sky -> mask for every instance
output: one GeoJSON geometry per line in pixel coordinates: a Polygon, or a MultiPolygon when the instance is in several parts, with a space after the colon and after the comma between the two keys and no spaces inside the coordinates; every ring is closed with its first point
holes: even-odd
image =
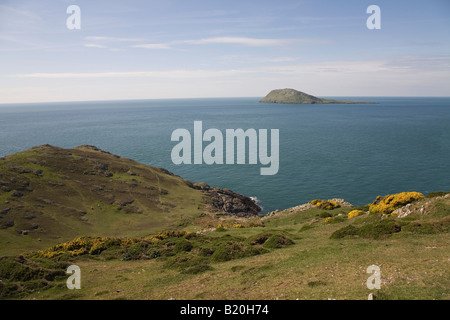
{"type": "Polygon", "coordinates": [[[450,1],[446,0],[338,0],[225,0],[126,0],[0,0],[0,103],[214,97],[262,97],[272,89],[293,88],[320,97],[355,96],[450,96],[450,1]],[[366,22],[372,14],[366,11],[371,4],[380,7],[380,29],[369,29],[366,22]],[[66,9],[75,4],[80,10],[80,29],[67,28],[73,12],[66,9]]]}

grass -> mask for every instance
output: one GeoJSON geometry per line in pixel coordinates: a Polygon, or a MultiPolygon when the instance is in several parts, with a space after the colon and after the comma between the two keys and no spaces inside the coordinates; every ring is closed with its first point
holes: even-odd
{"type": "Polygon", "coordinates": [[[6,182],[6,187],[11,191],[0,190],[0,211],[10,207],[10,212],[0,215],[0,225],[6,228],[0,230],[0,242],[7,245],[0,246],[0,256],[18,254],[30,249],[45,248],[52,244],[67,241],[79,236],[121,236],[125,237],[142,236],[164,229],[180,228],[189,225],[204,212],[204,197],[201,191],[189,187],[183,179],[166,173],[160,169],[148,166],[87,147],[81,147],[69,150],[48,146],[40,146],[5,157],[0,163],[1,181],[6,182]],[[12,190],[18,190],[23,193],[22,197],[12,197],[12,190]],[[7,227],[9,221],[14,221],[13,227],[7,227]],[[27,235],[23,236],[22,230],[26,230],[27,235]]]}
{"type": "Polygon", "coordinates": [[[148,257],[125,261],[118,259],[120,252],[111,253],[107,250],[95,257],[76,257],[70,262],[79,265],[82,271],[82,289],[72,293],[65,289],[62,282],[46,289],[25,294],[26,299],[117,299],[296,299],[367,299],[368,293],[374,293],[377,299],[450,299],[450,283],[445,267],[448,263],[448,229],[440,229],[436,232],[416,232],[417,224],[448,223],[448,216],[441,217],[450,206],[448,199],[433,207],[433,211],[423,216],[411,216],[403,219],[395,218],[381,219],[379,215],[367,214],[333,224],[322,224],[323,218],[318,218],[318,210],[312,209],[301,213],[299,218],[290,215],[265,220],[266,227],[228,229],[222,232],[215,231],[203,236],[197,236],[169,238],[155,245],[139,246],[138,251],[153,252],[157,249],[161,254],[155,258],[148,257]],[[373,263],[381,268],[381,290],[368,290],[365,284],[368,276],[365,269],[373,263]],[[362,233],[357,237],[332,239],[331,235],[350,226],[362,233]],[[278,239],[275,244],[285,243],[279,239],[290,239],[289,245],[277,246],[264,246],[271,239],[278,239]],[[391,227],[398,224],[402,226],[400,232],[390,233],[391,227]],[[292,219],[305,222],[292,225],[292,219]],[[257,248],[259,252],[253,252],[248,248],[257,248]],[[374,236],[374,232],[379,232],[381,236],[374,236]]]}
{"type": "MultiPolygon", "coordinates": [[[[157,186],[169,191],[163,194],[154,189],[145,189],[156,196],[155,216],[151,217],[145,213],[124,213],[119,204],[107,200],[105,191],[98,194],[82,190],[76,181],[65,182],[65,190],[81,199],[79,205],[62,197],[47,207],[45,218],[37,212],[40,226],[35,233],[20,237],[14,228],[0,231],[0,252],[10,252],[10,257],[0,258],[0,293],[3,299],[171,299],[322,299],[367,299],[368,293],[374,293],[377,299],[450,299],[450,280],[448,272],[450,249],[448,239],[450,224],[450,198],[429,197],[415,202],[410,206],[414,213],[404,218],[371,214],[363,214],[347,220],[347,213],[356,208],[344,207],[327,210],[316,208],[297,213],[287,210],[280,215],[251,222],[223,220],[224,230],[198,234],[194,232],[206,226],[217,227],[218,221],[201,213],[202,195],[194,192],[186,199],[182,199],[184,187],[182,180],[172,176],[161,176],[157,186]],[[60,255],[50,258],[29,254],[21,258],[16,254],[29,249],[47,248],[82,235],[120,237],[132,237],[136,241],[110,242],[99,250],[88,250],[91,254],[72,256],[75,247],[60,255]],[[67,290],[65,269],[68,264],[77,264],[81,269],[81,290],[67,290]],[[381,290],[370,290],[366,287],[367,269],[371,265],[378,265],[381,271],[381,290]],[[161,232],[174,227],[177,232],[161,232]],[[243,228],[232,228],[234,224],[242,224],[243,228]],[[96,203],[93,207],[83,207],[88,203],[96,203]],[[332,218],[330,223],[324,224],[326,218],[332,218]],[[87,214],[77,216],[82,209],[87,214]],[[179,232],[184,229],[194,233],[179,232]],[[45,235],[40,241],[35,237],[45,235]]],[[[119,178],[115,180],[133,194],[144,183],[136,178],[138,187],[129,186],[136,181],[119,178]]],[[[141,208],[150,205],[144,197],[139,197],[131,204],[141,208]]],[[[147,171],[136,164],[132,171],[143,177],[147,171]]],[[[84,161],[83,153],[77,153],[73,161],[84,161]]],[[[29,212],[37,203],[23,207],[29,212]]],[[[151,175],[154,180],[158,170],[152,169],[151,175]]],[[[19,218],[16,225],[23,226],[23,222],[19,218]]],[[[367,205],[360,210],[367,211],[367,205]]]]}

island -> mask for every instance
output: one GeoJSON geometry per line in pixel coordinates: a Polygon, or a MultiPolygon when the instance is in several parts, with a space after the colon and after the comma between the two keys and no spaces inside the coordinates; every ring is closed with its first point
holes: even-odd
{"type": "Polygon", "coordinates": [[[316,97],[294,89],[287,88],[285,89],[279,89],[273,90],[263,98],[260,102],[263,103],[293,104],[377,104],[377,102],[359,101],[344,101],[329,99],[325,99],[316,97]]]}

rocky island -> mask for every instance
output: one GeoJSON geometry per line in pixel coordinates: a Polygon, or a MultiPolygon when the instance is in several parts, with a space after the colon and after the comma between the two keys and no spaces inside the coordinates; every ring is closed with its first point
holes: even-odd
{"type": "Polygon", "coordinates": [[[266,103],[291,104],[376,104],[376,102],[358,101],[344,101],[329,99],[325,99],[316,97],[294,89],[279,89],[273,90],[259,102],[266,103]]]}

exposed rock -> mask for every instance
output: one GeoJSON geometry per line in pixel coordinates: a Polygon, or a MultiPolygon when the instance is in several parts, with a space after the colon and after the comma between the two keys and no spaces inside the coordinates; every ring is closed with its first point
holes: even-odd
{"type": "Polygon", "coordinates": [[[22,194],[21,192],[17,190],[13,190],[11,194],[12,196],[17,197],[21,197],[23,196],[23,192],[22,194]]]}
{"type": "Polygon", "coordinates": [[[10,208],[6,208],[4,209],[0,209],[0,214],[6,214],[12,209],[10,208]]]}
{"type": "Polygon", "coordinates": [[[204,194],[208,196],[211,200],[212,207],[217,210],[229,214],[239,217],[244,217],[246,218],[258,215],[261,209],[251,198],[235,193],[231,190],[214,187],[210,187],[210,186],[204,183],[198,183],[193,185],[194,188],[202,190],[204,194]]]}
{"type": "MultiPolygon", "coordinates": [[[[396,213],[398,218],[403,218],[413,214],[425,214],[427,211],[427,207],[429,206],[430,200],[426,198],[419,200],[419,201],[407,204],[404,206],[393,211],[394,215],[396,213]]],[[[450,198],[450,194],[446,194],[446,195],[432,198],[435,200],[450,198]]]]}
{"type": "Polygon", "coordinates": [[[0,224],[0,229],[7,229],[14,226],[14,224],[15,224],[13,219],[7,221],[5,221],[1,223],[0,224]]]}
{"type": "MultiPolygon", "coordinates": [[[[290,208],[280,211],[281,210],[276,210],[271,212],[266,215],[263,219],[267,218],[284,214],[294,214],[311,209],[317,207],[309,202],[304,204],[290,208]]],[[[353,207],[353,205],[343,199],[338,198],[335,198],[327,200],[329,201],[333,201],[339,204],[340,206],[353,207]]]]}

